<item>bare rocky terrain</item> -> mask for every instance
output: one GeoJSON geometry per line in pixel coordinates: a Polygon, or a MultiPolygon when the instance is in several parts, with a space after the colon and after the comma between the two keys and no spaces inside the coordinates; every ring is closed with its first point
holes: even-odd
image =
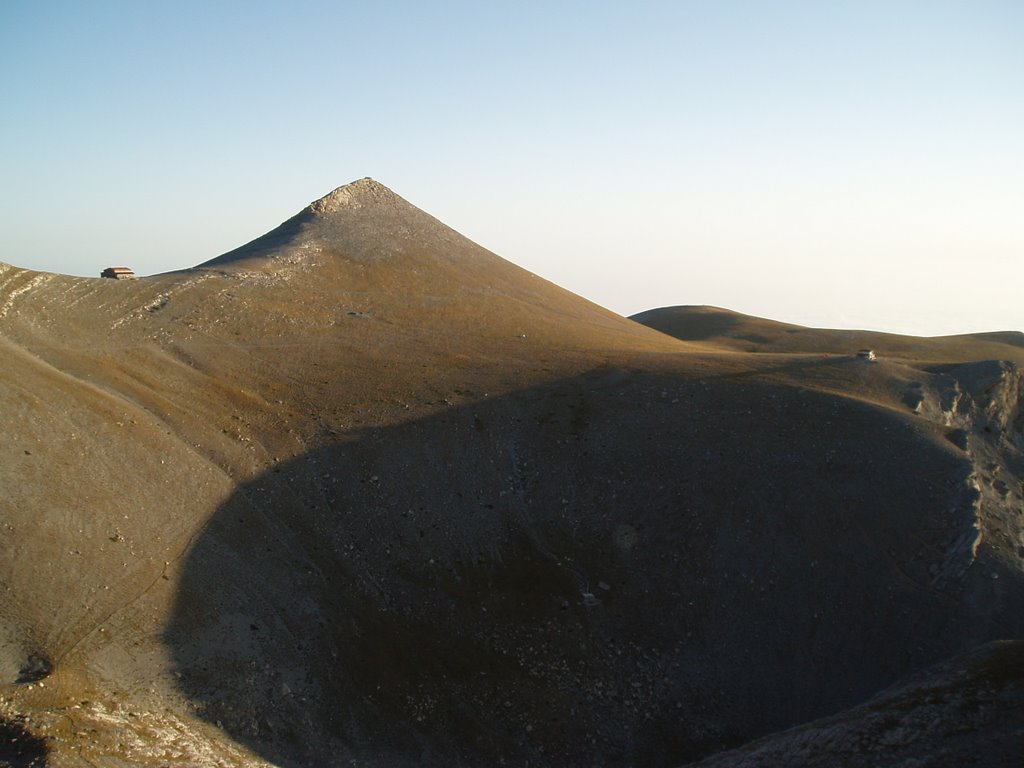
{"type": "Polygon", "coordinates": [[[246,246],[188,270],[129,281],[77,278],[0,266],[0,403],[5,439],[0,450],[0,765],[105,766],[491,766],[1020,765],[1024,751],[1024,373],[1024,335],[1010,332],[924,339],[872,333],[807,329],[706,307],[666,307],[627,320],[552,285],[479,247],[370,179],[340,188],[246,246]]]}

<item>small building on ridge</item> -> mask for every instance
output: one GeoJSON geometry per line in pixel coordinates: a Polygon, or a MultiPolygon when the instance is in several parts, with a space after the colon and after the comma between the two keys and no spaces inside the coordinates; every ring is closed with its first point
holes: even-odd
{"type": "Polygon", "coordinates": [[[109,267],[103,270],[100,275],[101,277],[119,280],[137,279],[134,272],[131,268],[120,266],[122,267],[109,267]]]}

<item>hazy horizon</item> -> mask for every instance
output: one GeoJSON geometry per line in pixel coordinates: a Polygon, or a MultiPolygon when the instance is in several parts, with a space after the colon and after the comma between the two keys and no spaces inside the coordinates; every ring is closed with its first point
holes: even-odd
{"type": "Polygon", "coordinates": [[[493,252],[623,315],[676,304],[706,304],[803,325],[932,334],[1024,329],[1024,93],[1024,6],[1008,2],[914,2],[829,7],[795,1],[762,6],[739,2],[646,3],[625,7],[573,3],[495,8],[458,3],[336,7],[329,3],[178,5],[164,10],[108,1],[89,6],[9,4],[0,9],[0,89],[8,111],[0,132],[6,150],[0,202],[0,261],[31,269],[95,276],[106,266],[125,263],[143,275],[194,266],[259,236],[327,192],[367,174],[493,252]]]}

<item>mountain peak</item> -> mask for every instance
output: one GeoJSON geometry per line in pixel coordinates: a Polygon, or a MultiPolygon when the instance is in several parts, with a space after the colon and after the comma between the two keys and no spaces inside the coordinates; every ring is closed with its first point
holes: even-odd
{"type": "Polygon", "coordinates": [[[222,266],[256,258],[279,258],[286,252],[307,254],[326,246],[341,247],[351,255],[366,252],[386,253],[389,249],[388,242],[412,227],[410,220],[434,220],[386,187],[368,176],[337,188],[323,197],[311,203],[294,216],[260,237],[242,246],[203,263],[200,267],[222,266]]]}
{"type": "Polygon", "coordinates": [[[319,214],[332,213],[343,209],[360,208],[369,203],[387,203],[392,204],[401,198],[391,190],[368,176],[337,188],[323,197],[310,204],[309,209],[314,213],[319,214]]]}

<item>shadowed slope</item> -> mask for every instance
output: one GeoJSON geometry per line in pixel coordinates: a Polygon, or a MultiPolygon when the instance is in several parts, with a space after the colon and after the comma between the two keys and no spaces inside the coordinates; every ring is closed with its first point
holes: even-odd
{"type": "Polygon", "coordinates": [[[782,764],[796,768],[831,768],[839,764],[851,768],[897,768],[910,765],[926,768],[973,765],[989,768],[1013,768],[1019,765],[1024,754],[1024,721],[1020,714],[1024,706],[1024,643],[1017,641],[991,644],[918,674],[885,691],[863,705],[807,725],[782,732],[700,763],[701,768],[773,768],[782,764]]]}
{"type": "Polygon", "coordinates": [[[749,381],[696,381],[677,371],[605,370],[460,405],[421,420],[362,432],[281,466],[243,487],[226,502],[188,555],[168,636],[183,689],[235,737],[280,765],[304,766],[378,760],[388,765],[475,765],[506,761],[545,765],[674,765],[856,703],[901,675],[985,640],[1022,632],[1020,578],[996,558],[955,545],[973,526],[978,492],[970,483],[971,464],[932,424],[860,402],[749,381]]]}

